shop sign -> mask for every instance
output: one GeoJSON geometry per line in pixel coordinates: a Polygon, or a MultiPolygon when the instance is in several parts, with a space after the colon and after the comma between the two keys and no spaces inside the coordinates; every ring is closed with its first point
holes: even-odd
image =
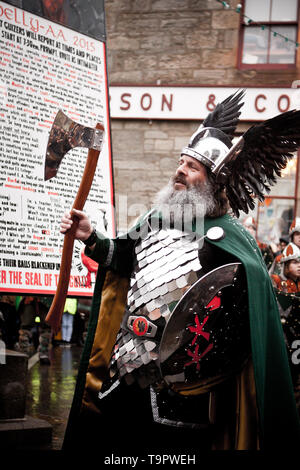
{"type": "MultiPolygon", "coordinates": [[[[204,119],[210,111],[214,109],[217,104],[233,93],[240,89],[236,87],[210,87],[178,86],[110,86],[110,112],[112,118],[135,119],[169,119],[192,120],[204,119]]],[[[246,92],[240,118],[243,121],[261,121],[275,116],[280,113],[295,109],[300,109],[300,81],[294,81],[289,88],[245,88],[246,92]]]]}

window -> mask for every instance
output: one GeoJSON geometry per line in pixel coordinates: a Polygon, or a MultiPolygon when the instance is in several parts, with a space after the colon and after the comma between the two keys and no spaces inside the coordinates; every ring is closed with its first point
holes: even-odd
{"type": "Polygon", "coordinates": [[[300,150],[296,155],[291,159],[286,167],[282,172],[281,178],[278,178],[276,184],[272,186],[269,194],[267,194],[263,203],[257,202],[253,211],[248,214],[242,213],[239,215],[242,223],[247,216],[252,216],[256,223],[256,234],[259,241],[270,244],[277,244],[280,237],[288,238],[289,229],[294,217],[299,215],[298,207],[299,199],[300,163],[300,150]]]}
{"type": "Polygon", "coordinates": [[[287,68],[295,66],[297,49],[296,46],[298,32],[299,0],[244,0],[241,18],[240,36],[239,63],[240,68],[287,68]]]}

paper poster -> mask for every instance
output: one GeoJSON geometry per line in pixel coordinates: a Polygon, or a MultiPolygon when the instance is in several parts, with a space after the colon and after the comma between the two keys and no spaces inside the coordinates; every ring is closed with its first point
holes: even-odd
{"type": "MultiPolygon", "coordinates": [[[[60,109],[69,117],[78,123],[94,128],[97,122],[103,122],[105,129],[105,138],[91,190],[84,209],[89,214],[96,229],[110,237],[114,234],[113,192],[109,124],[108,98],[105,57],[105,43],[3,2],[0,2],[0,158],[1,166],[0,183],[0,291],[15,293],[54,294],[57,286],[62,249],[63,237],[58,231],[62,214],[71,208],[79,187],[89,149],[73,149],[64,157],[56,177],[44,182],[44,163],[49,134],[54,118],[60,109]]],[[[82,253],[84,245],[76,240],[74,248],[69,294],[76,295],[92,295],[95,273],[88,270],[82,253]]]]}

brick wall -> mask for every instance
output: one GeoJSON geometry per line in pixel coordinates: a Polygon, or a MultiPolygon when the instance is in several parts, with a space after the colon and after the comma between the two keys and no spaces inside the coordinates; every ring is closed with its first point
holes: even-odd
{"type": "MultiPolygon", "coordinates": [[[[105,0],[106,18],[108,67],[109,84],[151,84],[214,85],[247,87],[248,86],[286,86],[299,77],[299,65],[296,71],[273,71],[237,70],[237,61],[239,25],[239,15],[232,11],[227,11],[215,0],[105,0]]],[[[175,167],[181,149],[198,126],[198,122],[127,120],[112,119],[112,132],[113,158],[118,228],[123,230],[135,217],[123,217],[124,208],[120,215],[118,200],[120,195],[128,195],[128,204],[140,203],[149,207],[156,192],[167,182],[175,167]]],[[[235,6],[239,1],[230,1],[231,6],[235,6]]]]}
{"type": "Polygon", "coordinates": [[[115,194],[117,213],[117,226],[121,231],[140,214],[149,209],[156,193],[168,182],[176,167],[181,150],[188,142],[189,137],[196,130],[198,123],[192,122],[179,122],[136,120],[112,120],[113,165],[114,169],[115,194]],[[125,213],[124,196],[127,196],[129,213],[127,219],[125,213]],[[138,211],[137,204],[142,205],[138,211]],[[118,211],[121,206],[123,208],[122,212],[118,211]],[[138,212],[134,212],[135,208],[138,212]]]}

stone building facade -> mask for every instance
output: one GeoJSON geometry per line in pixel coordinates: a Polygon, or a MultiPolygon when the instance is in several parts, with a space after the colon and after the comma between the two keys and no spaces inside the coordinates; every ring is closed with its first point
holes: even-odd
{"type": "MultiPolygon", "coordinates": [[[[110,87],[118,85],[130,85],[222,86],[246,88],[251,87],[290,87],[292,82],[300,77],[300,57],[298,53],[294,66],[285,68],[242,68],[238,66],[238,51],[240,42],[241,26],[240,14],[235,10],[241,6],[237,0],[229,1],[230,9],[226,9],[222,3],[215,0],[106,0],[105,4],[107,43],[108,78],[110,87]]],[[[119,230],[124,230],[136,216],[137,203],[149,208],[155,194],[167,181],[175,168],[182,148],[199,125],[199,121],[187,120],[177,120],[117,119],[112,116],[111,123],[114,177],[117,212],[117,223],[119,230]],[[119,208],[119,196],[128,196],[128,218],[119,208]]],[[[241,122],[237,131],[242,132],[248,128],[251,123],[241,122]]]]}

